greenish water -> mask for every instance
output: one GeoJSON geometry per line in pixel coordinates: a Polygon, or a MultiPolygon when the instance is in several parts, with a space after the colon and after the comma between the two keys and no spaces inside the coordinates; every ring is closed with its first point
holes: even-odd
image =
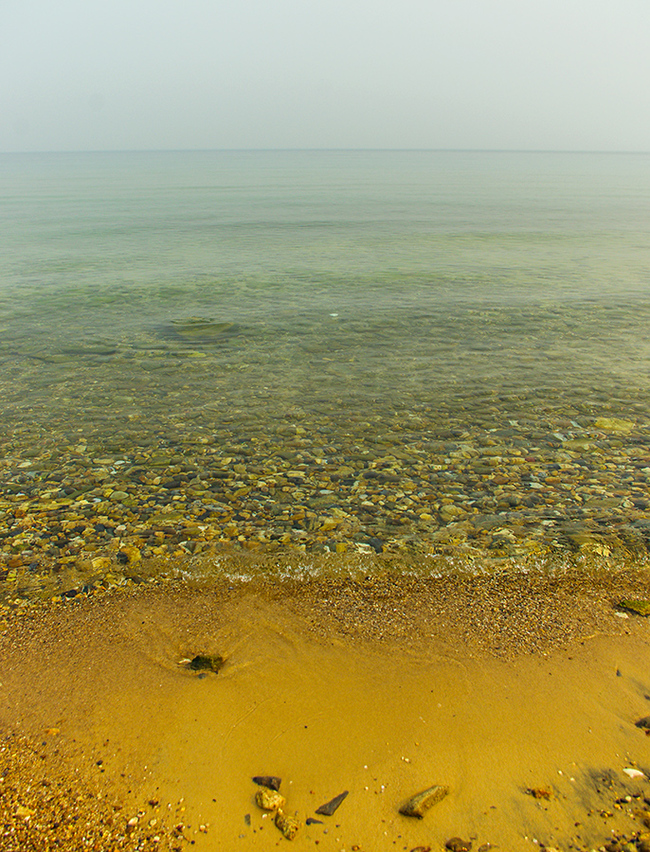
{"type": "Polygon", "coordinates": [[[73,569],[86,576],[92,561],[133,548],[146,560],[222,561],[233,548],[267,552],[397,554],[406,567],[450,553],[479,563],[501,558],[527,559],[552,553],[622,559],[645,557],[649,540],[650,412],[650,155],[393,152],[168,152],[0,156],[0,386],[2,394],[2,488],[0,523],[8,594],[36,588],[73,569]]]}

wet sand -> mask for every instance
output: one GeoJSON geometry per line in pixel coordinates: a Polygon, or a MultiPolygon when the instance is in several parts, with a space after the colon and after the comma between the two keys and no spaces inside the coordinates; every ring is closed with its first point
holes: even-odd
{"type": "Polygon", "coordinates": [[[622,599],[650,597],[650,572],[642,569],[587,576],[579,573],[478,576],[416,580],[386,576],[370,580],[194,587],[170,581],[13,614],[6,619],[0,656],[0,698],[3,849],[46,849],[44,837],[63,837],[58,848],[82,848],[62,834],[87,821],[88,848],[231,850],[265,850],[288,843],[254,801],[253,775],[280,775],[288,811],[323,821],[303,827],[292,844],[295,849],[343,850],[441,849],[452,836],[472,840],[475,850],[488,843],[513,852],[549,847],[584,850],[601,848],[616,832],[630,838],[646,830],[639,814],[650,799],[650,739],[634,723],[650,713],[650,622],[616,607],[622,599]],[[406,798],[434,784],[448,785],[450,794],[419,820],[398,814],[406,798]],[[59,824],[41,789],[55,790],[81,811],[78,820],[59,824]],[[226,661],[219,674],[194,672],[181,662],[199,653],[222,654],[226,661]],[[350,793],[333,816],[316,816],[315,809],[346,789],[350,793]],[[636,768],[645,775],[633,778],[623,770],[636,768]]]}

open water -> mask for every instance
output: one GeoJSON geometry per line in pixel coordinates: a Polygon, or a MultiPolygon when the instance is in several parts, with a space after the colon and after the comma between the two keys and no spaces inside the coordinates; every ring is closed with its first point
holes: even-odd
{"type": "Polygon", "coordinates": [[[329,554],[390,554],[412,568],[445,555],[483,566],[500,559],[563,558],[644,559],[650,539],[650,154],[323,151],[12,154],[0,155],[0,390],[2,397],[0,534],[7,596],[42,593],[121,570],[162,571],[171,563],[223,565],[227,553],[301,554],[327,560],[329,554]]]}

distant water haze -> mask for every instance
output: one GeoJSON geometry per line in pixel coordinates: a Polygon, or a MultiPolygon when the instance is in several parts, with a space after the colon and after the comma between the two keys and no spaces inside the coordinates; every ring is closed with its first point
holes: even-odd
{"type": "Polygon", "coordinates": [[[231,0],[100,2],[96,0],[29,0],[3,4],[0,28],[0,151],[152,149],[323,148],[401,148],[579,150],[649,150],[650,114],[646,107],[650,76],[650,6],[641,0],[405,0],[331,0],[305,4],[299,0],[235,2],[231,0]]]}

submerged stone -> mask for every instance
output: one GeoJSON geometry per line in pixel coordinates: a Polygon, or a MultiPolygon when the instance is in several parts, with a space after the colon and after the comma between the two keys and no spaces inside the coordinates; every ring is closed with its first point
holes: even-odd
{"type": "Polygon", "coordinates": [[[596,419],[594,425],[596,428],[607,432],[613,432],[626,433],[632,431],[636,424],[632,421],[619,418],[610,418],[602,417],[596,419]]]}
{"type": "Polygon", "coordinates": [[[215,322],[212,318],[190,317],[185,319],[172,320],[168,330],[174,336],[186,341],[199,342],[207,342],[218,341],[238,332],[239,326],[230,322],[215,322]]]}
{"type": "Polygon", "coordinates": [[[224,663],[224,659],[219,655],[208,655],[198,654],[189,662],[189,668],[195,671],[211,671],[215,673],[218,673],[224,663]]]}
{"type": "Polygon", "coordinates": [[[449,787],[439,785],[435,785],[419,793],[410,798],[398,811],[403,815],[410,816],[422,819],[427,810],[447,796],[449,792],[449,787]]]}

